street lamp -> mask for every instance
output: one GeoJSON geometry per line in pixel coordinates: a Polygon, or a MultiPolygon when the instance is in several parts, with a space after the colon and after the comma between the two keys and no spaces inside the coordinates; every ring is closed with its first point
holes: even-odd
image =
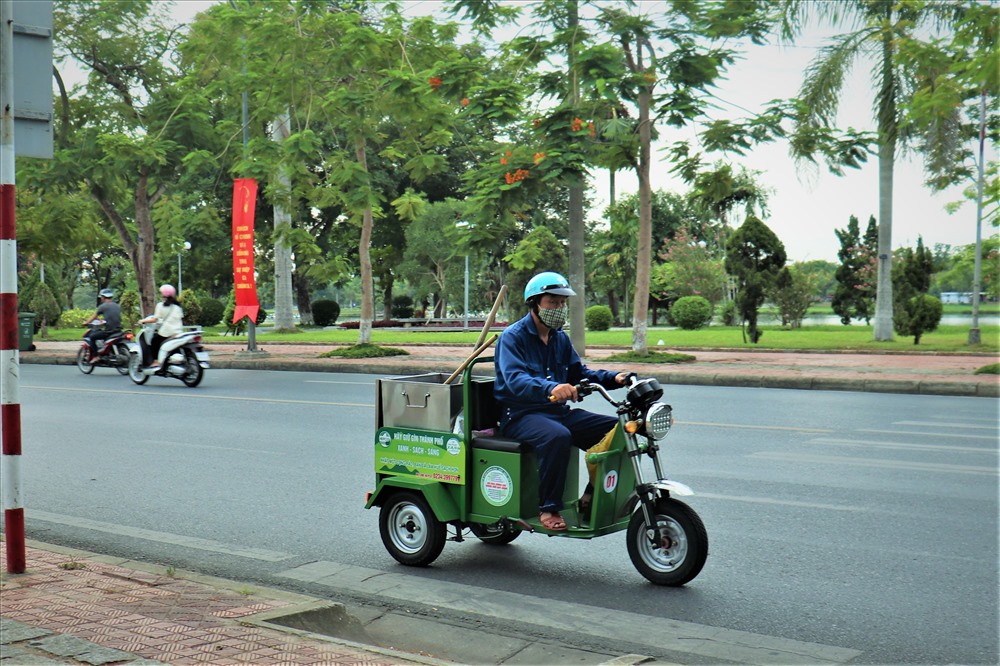
{"type": "MultiPolygon", "coordinates": [[[[469,256],[468,247],[466,247],[465,260],[464,289],[464,306],[463,329],[467,330],[469,322],[469,256]]],[[[459,221],[455,223],[456,228],[467,230],[472,227],[468,221],[459,221]]]]}
{"type": "Polygon", "coordinates": [[[184,240],[182,247],[178,252],[177,259],[178,257],[177,280],[177,289],[178,295],[182,292],[182,256],[183,252],[190,250],[191,246],[190,242],[184,240]]]}

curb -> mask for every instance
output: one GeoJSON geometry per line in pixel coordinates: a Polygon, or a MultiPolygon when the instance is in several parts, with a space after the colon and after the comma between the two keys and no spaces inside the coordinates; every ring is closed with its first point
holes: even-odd
{"type": "MultiPolygon", "coordinates": [[[[937,379],[926,380],[816,377],[805,375],[784,375],[719,373],[711,374],[688,373],[674,369],[664,370],[661,365],[633,364],[628,367],[641,369],[640,375],[654,377],[663,384],[679,385],[864,392],[946,396],[1000,398],[1000,382],[953,382],[937,379]]],[[[368,361],[343,361],[328,359],[320,363],[303,359],[291,359],[275,354],[254,358],[241,357],[238,353],[233,355],[214,354],[211,359],[211,368],[275,371],[375,374],[393,376],[404,374],[426,374],[440,372],[440,365],[429,361],[396,357],[396,362],[386,362],[375,359],[368,361]]],[[[20,356],[20,364],[75,365],[75,358],[65,353],[37,352],[20,356]]],[[[481,368],[482,373],[490,374],[492,369],[481,368]]]]}

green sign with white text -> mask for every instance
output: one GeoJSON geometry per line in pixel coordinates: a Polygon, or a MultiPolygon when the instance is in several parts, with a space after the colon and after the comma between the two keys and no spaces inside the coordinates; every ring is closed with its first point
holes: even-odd
{"type": "Polygon", "coordinates": [[[377,431],[375,439],[375,470],[377,474],[405,475],[431,479],[445,483],[465,485],[466,448],[461,435],[436,431],[394,428],[382,428],[377,431]]]}

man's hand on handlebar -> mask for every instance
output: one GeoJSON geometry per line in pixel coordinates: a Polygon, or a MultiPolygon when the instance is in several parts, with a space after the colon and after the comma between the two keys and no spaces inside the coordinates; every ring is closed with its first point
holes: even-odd
{"type": "Polygon", "coordinates": [[[550,401],[554,402],[561,401],[565,401],[578,402],[580,398],[578,394],[577,387],[571,384],[563,383],[553,388],[550,397],[550,401]]]}

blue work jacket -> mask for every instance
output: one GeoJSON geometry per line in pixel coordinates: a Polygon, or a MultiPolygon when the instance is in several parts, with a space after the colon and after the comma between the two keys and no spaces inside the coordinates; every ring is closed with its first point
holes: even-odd
{"type": "Polygon", "coordinates": [[[567,334],[561,330],[550,330],[547,345],[541,341],[530,313],[525,317],[506,328],[500,336],[495,353],[495,371],[494,396],[500,404],[502,424],[524,412],[569,409],[564,405],[553,405],[549,400],[552,391],[558,384],[577,384],[584,377],[609,389],[620,387],[616,381],[617,372],[590,369],[582,363],[567,334]]]}

